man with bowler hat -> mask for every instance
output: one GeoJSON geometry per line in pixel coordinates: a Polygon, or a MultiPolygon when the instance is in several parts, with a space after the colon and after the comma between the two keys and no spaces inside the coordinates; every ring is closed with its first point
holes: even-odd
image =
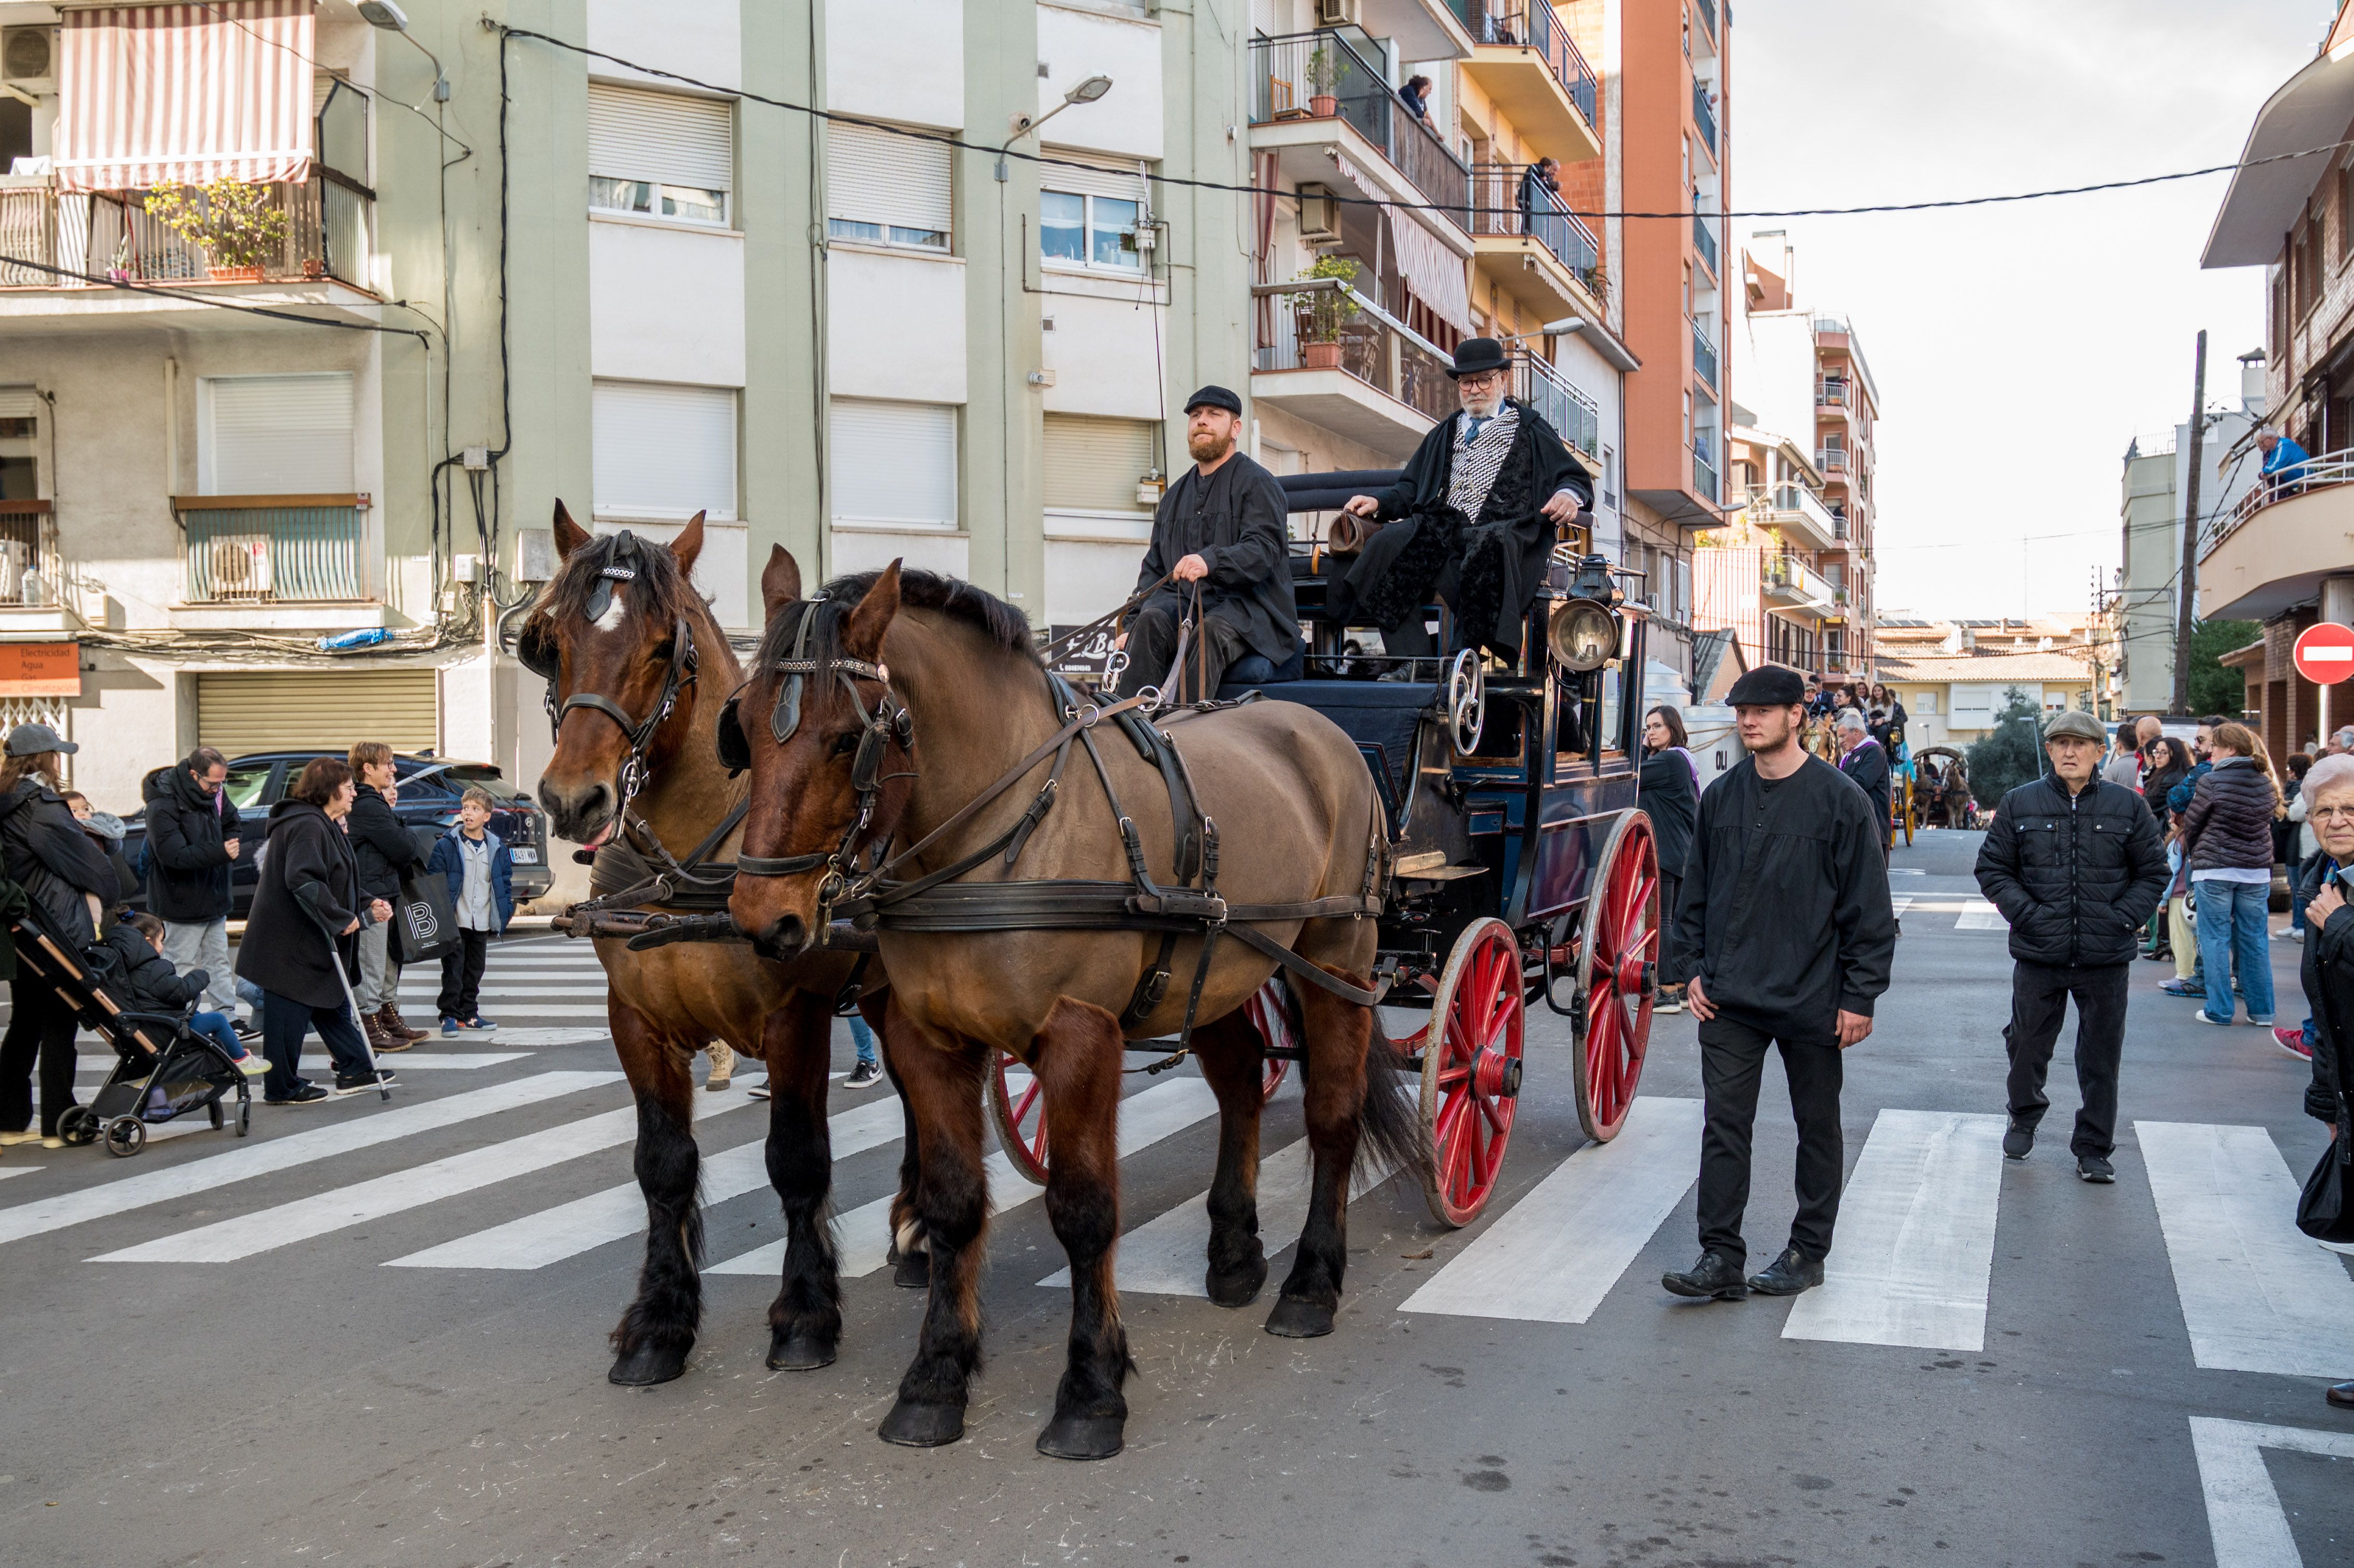
{"type": "Polygon", "coordinates": [[[1462,408],[1428,431],[1398,482],[1375,495],[1355,495],[1343,510],[1361,518],[1406,521],[1376,530],[1330,597],[1332,611],[1352,623],[1379,627],[1389,654],[1417,656],[1437,652],[1423,620],[1424,608],[1435,595],[1450,609],[1449,650],[1485,647],[1516,656],[1528,608],[1543,577],[1558,528],[1574,523],[1593,503],[1593,478],[1550,424],[1531,405],[1508,396],[1511,363],[1497,339],[1469,338],[1462,341],[1447,374],[1455,380],[1462,408]]]}
{"type": "Polygon", "coordinates": [[[1843,1051],[1871,1034],[1875,998],[1887,987],[1895,937],[1882,849],[1885,828],[1863,791],[1803,747],[1805,686],[1797,671],[1770,664],[1744,673],[1728,694],[1746,756],[1703,793],[1677,906],[1672,965],[1686,970],[1688,1007],[1698,1020],[1705,1110],[1698,1205],[1701,1255],[1693,1268],[1663,1276],[1663,1287],[1679,1297],[1741,1300],[1751,1291],[1791,1296],[1822,1283],[1841,1190],[1843,1157],[1840,1107],[1843,1051]],[[1744,1279],[1746,1254],[1741,1225],[1749,1189],[1752,1132],[1762,1071],[1769,1045],[1780,1049],[1798,1134],[1796,1178],[1797,1206],[1788,1245],[1766,1271],[1744,1279]]]}
{"type": "Polygon", "coordinates": [[[1288,559],[1286,498],[1272,473],[1235,447],[1243,419],[1240,397],[1224,387],[1205,386],[1187,400],[1188,450],[1194,462],[1162,496],[1138,581],[1138,592],[1161,584],[1132,618],[1119,644],[1128,655],[1118,690],[1126,697],[1150,684],[1172,700],[1207,698],[1228,676],[1255,683],[1296,677],[1302,651],[1288,559]],[[1200,618],[1176,672],[1180,628],[1199,604],[1200,618]]]}
{"type": "Polygon", "coordinates": [[[2139,929],[2159,905],[2170,878],[2157,821],[2137,789],[2105,780],[2097,771],[2105,742],[2103,725],[2090,714],[2069,710],[2053,716],[2043,732],[2052,774],[2005,793],[1975,863],[1977,883],[2009,924],[2009,948],[2014,961],[2012,1013],[2005,1033],[2009,1065],[2005,1155],[2017,1161],[2027,1158],[2048,1104],[2043,1089],[2057,1036],[2072,997],[2079,1013],[2074,1054],[2081,1101],[2071,1145],[2081,1180],[2101,1185],[2115,1181],[2111,1159],[2130,969],[2139,929]]]}

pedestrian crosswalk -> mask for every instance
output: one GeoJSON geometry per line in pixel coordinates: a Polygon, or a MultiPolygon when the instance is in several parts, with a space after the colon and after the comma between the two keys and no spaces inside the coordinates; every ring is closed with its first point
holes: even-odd
{"type": "MultiPolygon", "coordinates": [[[[535,939],[525,942],[498,944],[491,950],[478,995],[483,1012],[494,1015],[502,1010],[548,1019],[602,1020],[607,1017],[605,974],[591,944],[557,939],[535,939]]],[[[401,1004],[424,1018],[434,1011],[440,989],[439,966],[429,964],[408,967],[403,973],[398,991],[401,1004]]]]}

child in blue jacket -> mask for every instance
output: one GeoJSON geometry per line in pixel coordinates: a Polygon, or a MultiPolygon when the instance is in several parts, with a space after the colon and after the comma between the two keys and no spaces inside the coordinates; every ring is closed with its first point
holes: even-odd
{"type": "Polygon", "coordinates": [[[486,828],[496,804],[486,791],[471,788],[462,795],[458,820],[435,844],[427,870],[443,874],[456,914],[461,943],[443,955],[441,985],[437,1005],[444,1036],[455,1036],[462,1031],[494,1031],[496,1023],[479,1015],[478,998],[491,937],[503,933],[514,916],[513,859],[504,841],[486,828]]]}

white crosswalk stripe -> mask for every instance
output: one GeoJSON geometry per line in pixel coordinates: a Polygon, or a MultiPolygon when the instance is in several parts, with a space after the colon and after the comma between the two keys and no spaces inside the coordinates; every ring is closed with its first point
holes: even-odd
{"type": "Polygon", "coordinates": [[[1965,931],[2008,931],[2008,923],[1990,901],[1981,898],[1968,899],[1956,922],[1956,929],[1965,931]]]}
{"type": "MultiPolygon", "coordinates": [[[[98,1256],[90,1262],[229,1262],[485,1187],[629,1141],[636,1138],[638,1111],[631,1105],[409,1169],[98,1256]]],[[[714,1113],[750,1103],[746,1091],[766,1075],[754,1074],[701,1104],[714,1113]]]]}
{"type": "Polygon", "coordinates": [[[8,1178],[31,1173],[44,1168],[37,1166],[5,1165],[0,1167],[0,1180],[5,1180],[8,1178]]]}
{"type": "MultiPolygon", "coordinates": [[[[537,1269],[604,1245],[643,1234],[646,1223],[645,1199],[637,1182],[633,1181],[388,1262],[387,1266],[437,1268],[537,1269]]],[[[886,1096],[830,1117],[828,1126],[832,1156],[838,1160],[899,1139],[905,1118],[896,1097],[886,1096]]],[[[733,1146],[704,1159],[701,1171],[703,1201],[707,1207],[769,1185],[764,1139],[733,1146]]]]}
{"type": "MultiPolygon", "coordinates": [[[[300,1132],[247,1144],[219,1153],[0,1210],[0,1245],[267,1175],[346,1153],[618,1082],[622,1075],[609,1071],[559,1071],[535,1075],[429,1100],[382,1107],[368,1115],[332,1120],[300,1132]]],[[[257,1116],[290,1115],[294,1112],[257,1108],[257,1116]]],[[[205,1119],[197,1117],[186,1125],[202,1128],[205,1119]]]]}

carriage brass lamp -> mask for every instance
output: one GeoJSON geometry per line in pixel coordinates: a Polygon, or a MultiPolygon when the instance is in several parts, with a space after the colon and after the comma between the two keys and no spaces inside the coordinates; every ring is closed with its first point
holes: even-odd
{"type": "Polygon", "coordinates": [[[1618,618],[1612,608],[1619,599],[1606,556],[1589,555],[1582,558],[1577,574],[1568,586],[1569,598],[1555,608],[1548,627],[1547,644],[1553,659],[1564,671],[1582,675],[1599,668],[1617,653],[1620,639],[1618,618]]]}

